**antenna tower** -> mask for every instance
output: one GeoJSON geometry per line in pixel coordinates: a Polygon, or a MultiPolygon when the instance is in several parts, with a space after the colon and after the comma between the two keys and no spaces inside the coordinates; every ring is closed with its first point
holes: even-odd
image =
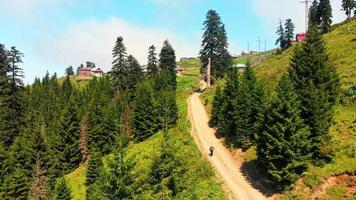
{"type": "Polygon", "coordinates": [[[313,1],[310,0],[302,0],[304,1],[300,1],[300,3],[304,3],[305,5],[305,32],[309,31],[308,30],[309,16],[309,3],[313,1]]]}

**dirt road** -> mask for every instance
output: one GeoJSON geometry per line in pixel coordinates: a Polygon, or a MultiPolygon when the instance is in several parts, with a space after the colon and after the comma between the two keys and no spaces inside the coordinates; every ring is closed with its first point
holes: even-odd
{"type": "Polygon", "coordinates": [[[224,182],[225,186],[228,191],[230,198],[234,199],[245,200],[261,200],[266,198],[261,192],[253,188],[243,175],[240,170],[241,164],[243,163],[234,160],[232,155],[223,145],[220,140],[215,137],[215,130],[208,126],[209,118],[204,107],[201,102],[199,97],[200,93],[195,93],[188,98],[189,110],[189,114],[190,120],[192,124],[192,134],[195,141],[204,155],[205,155],[212,164],[224,182]],[[214,154],[211,158],[208,154],[210,145],[215,148],[214,154]]]}

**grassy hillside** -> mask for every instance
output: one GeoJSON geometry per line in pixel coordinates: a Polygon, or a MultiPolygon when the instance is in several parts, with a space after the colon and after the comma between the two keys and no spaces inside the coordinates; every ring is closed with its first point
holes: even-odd
{"type": "MultiPolygon", "coordinates": [[[[71,76],[70,75],[70,79],[73,85],[76,87],[80,89],[85,88],[90,81],[91,79],[92,81],[93,77],[79,77],[75,75],[71,76]]],[[[59,83],[62,83],[65,79],[65,77],[62,77],[58,79],[59,83]]]]}
{"type": "MultiPolygon", "coordinates": [[[[322,167],[310,166],[309,170],[297,184],[297,187],[293,190],[281,195],[282,199],[355,199],[356,192],[356,160],[356,106],[355,97],[352,97],[346,101],[342,100],[344,96],[350,96],[355,90],[351,88],[356,86],[356,19],[353,22],[335,27],[335,29],[323,36],[327,46],[331,61],[336,65],[341,81],[342,85],[341,103],[335,106],[335,112],[333,125],[330,129],[330,133],[333,139],[332,146],[335,152],[334,160],[330,163],[322,167]]],[[[261,80],[267,88],[273,91],[280,77],[287,72],[290,58],[295,47],[293,47],[283,52],[281,55],[273,55],[253,68],[259,80],[261,80]]],[[[211,104],[214,96],[216,85],[202,95],[203,100],[209,112],[211,109],[211,104]]],[[[245,153],[245,159],[252,164],[256,159],[255,150],[252,148],[245,153]]],[[[223,81],[218,84],[224,84],[223,81]]]]}
{"type": "MultiPolygon", "coordinates": [[[[176,127],[170,130],[174,145],[179,151],[175,152],[177,157],[185,166],[188,171],[182,175],[188,184],[184,192],[175,198],[177,199],[226,199],[220,182],[216,177],[214,171],[206,160],[202,158],[201,153],[195,144],[190,134],[190,124],[187,118],[187,99],[192,93],[198,85],[199,77],[199,70],[196,65],[192,65],[193,68],[186,70],[184,76],[178,77],[177,96],[177,101],[179,112],[179,119],[176,127]]],[[[149,175],[149,171],[154,157],[158,155],[163,137],[162,133],[158,133],[145,141],[140,143],[130,143],[127,150],[127,159],[133,160],[136,164],[132,172],[136,183],[144,183],[139,186],[138,192],[148,191],[147,187],[150,187],[147,182],[149,175]]],[[[74,200],[84,199],[85,193],[85,185],[84,187],[86,169],[86,165],[82,165],[76,170],[65,177],[72,191],[73,197],[74,200]]],[[[148,199],[152,198],[150,193],[142,193],[139,198],[148,199]]],[[[109,156],[104,159],[110,159],[110,156],[109,156]]]]}
{"type": "MultiPolygon", "coordinates": [[[[356,20],[353,20],[352,23],[345,24],[336,28],[332,32],[328,33],[323,36],[330,56],[331,61],[336,65],[341,78],[342,84],[342,89],[344,90],[349,88],[356,83],[356,20]]],[[[294,48],[291,48],[279,55],[275,55],[262,62],[254,68],[256,75],[268,85],[272,88],[274,88],[282,74],[286,73],[289,66],[289,61],[292,54],[294,48]]]]}

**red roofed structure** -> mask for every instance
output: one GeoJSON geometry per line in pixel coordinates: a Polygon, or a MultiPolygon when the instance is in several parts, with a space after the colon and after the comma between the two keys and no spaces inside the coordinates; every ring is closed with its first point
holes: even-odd
{"type": "Polygon", "coordinates": [[[307,34],[305,33],[298,33],[296,36],[296,42],[302,41],[305,40],[307,34]]]}
{"type": "Polygon", "coordinates": [[[83,67],[85,68],[80,68],[79,71],[78,75],[81,76],[91,76],[91,68],[83,67]]]}

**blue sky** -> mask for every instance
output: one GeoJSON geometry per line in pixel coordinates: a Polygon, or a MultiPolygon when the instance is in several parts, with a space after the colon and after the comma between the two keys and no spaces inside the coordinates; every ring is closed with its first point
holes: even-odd
{"type": "MultiPolygon", "coordinates": [[[[71,65],[75,67],[88,60],[94,62],[100,67],[108,71],[111,67],[111,53],[116,37],[122,35],[129,53],[135,56],[141,64],[145,64],[149,45],[153,44],[160,50],[163,40],[169,39],[176,51],[177,57],[188,56],[197,56],[200,48],[202,29],[202,23],[208,10],[213,9],[219,13],[227,30],[231,55],[239,54],[242,50],[246,50],[249,42],[251,49],[258,49],[258,36],[261,40],[261,47],[263,51],[265,39],[267,44],[267,49],[274,48],[275,30],[279,19],[291,18],[296,23],[296,32],[302,32],[304,28],[304,6],[296,0],[163,0],[0,0],[0,42],[8,48],[15,46],[25,54],[23,67],[25,72],[25,82],[30,83],[37,77],[42,77],[47,72],[63,75],[65,68],[71,65]]],[[[344,14],[340,10],[340,0],[331,0],[334,12],[334,22],[339,22],[345,18],[344,14]]]]}

